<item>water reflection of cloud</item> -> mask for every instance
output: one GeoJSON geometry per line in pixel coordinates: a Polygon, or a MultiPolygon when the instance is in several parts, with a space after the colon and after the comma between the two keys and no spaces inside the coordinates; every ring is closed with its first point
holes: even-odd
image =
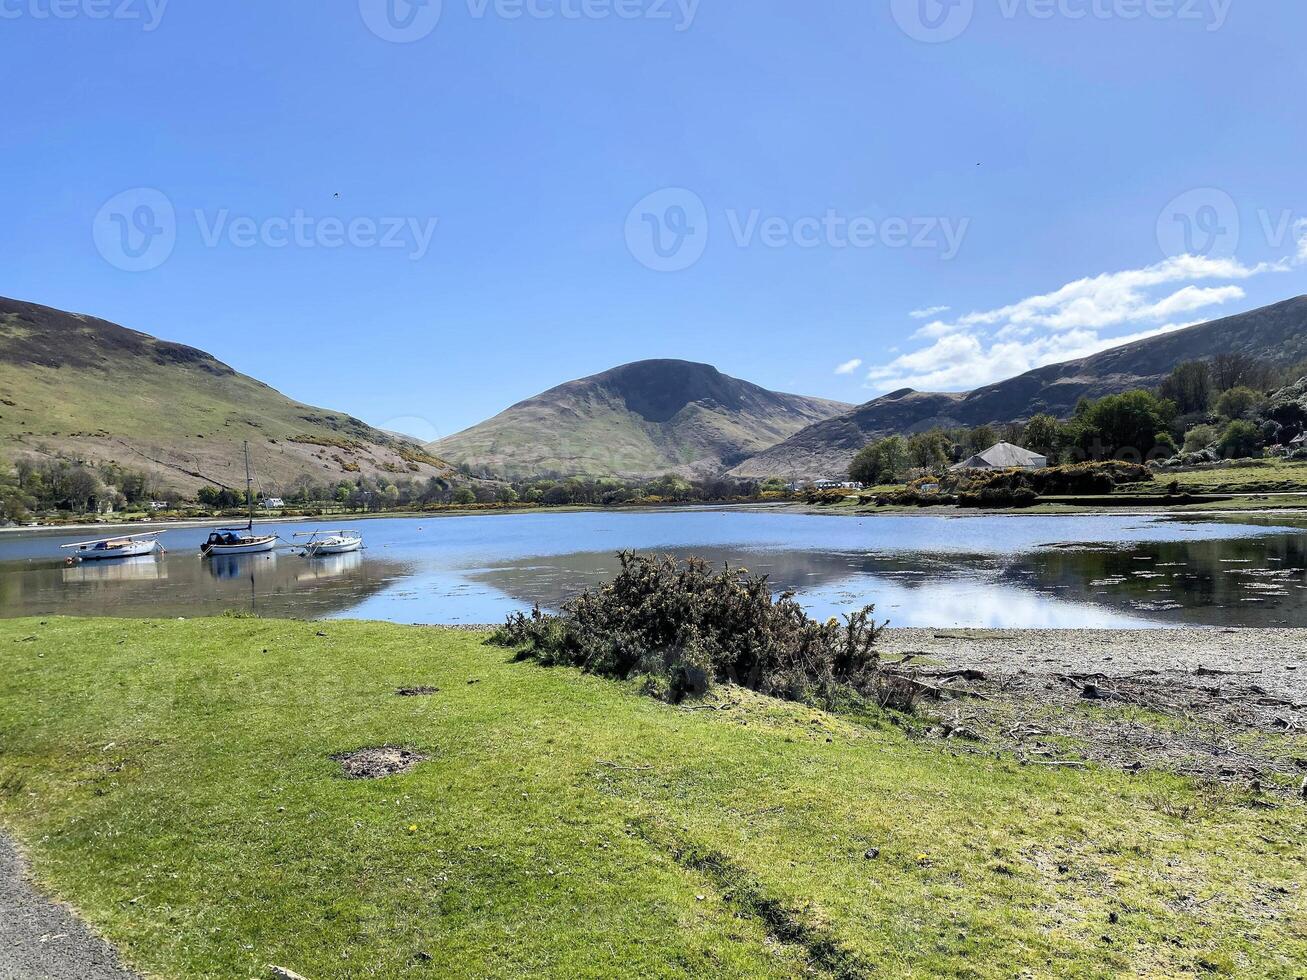
{"type": "Polygon", "coordinates": [[[906,627],[1044,628],[1154,628],[1158,622],[1095,605],[1079,603],[995,583],[963,578],[908,584],[886,577],[860,576],[855,590],[841,582],[840,591],[821,589],[802,592],[798,597],[810,614],[818,618],[842,615],[866,602],[875,601],[877,621],[889,620],[891,625],[906,627]]]}

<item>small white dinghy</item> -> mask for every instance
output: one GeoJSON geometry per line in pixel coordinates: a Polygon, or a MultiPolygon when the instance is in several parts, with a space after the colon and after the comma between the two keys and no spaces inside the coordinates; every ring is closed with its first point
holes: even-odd
{"type": "Polygon", "coordinates": [[[153,554],[162,549],[156,537],[163,532],[152,532],[140,535],[128,535],[62,545],[62,549],[74,549],[73,554],[65,560],[69,563],[108,560],[138,557],[153,554]]]}
{"type": "Polygon", "coordinates": [[[361,533],[354,531],[315,531],[297,533],[294,537],[309,537],[308,541],[301,545],[304,557],[310,558],[351,553],[361,550],[363,543],[361,533]]]}

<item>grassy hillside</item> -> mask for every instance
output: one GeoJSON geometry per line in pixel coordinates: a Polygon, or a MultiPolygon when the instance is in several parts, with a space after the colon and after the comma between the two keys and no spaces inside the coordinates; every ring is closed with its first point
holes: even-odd
{"type": "Polygon", "coordinates": [[[1307,958],[1303,805],[1253,806],[1246,795],[1157,773],[1031,766],[947,743],[914,741],[881,720],[843,718],[727,688],[711,702],[672,707],[605,680],[515,661],[474,634],[360,623],[225,621],[20,620],[0,624],[0,822],[28,847],[38,879],[80,908],[150,978],[263,977],[272,962],[319,980],[371,977],[736,977],[1295,976],[1307,958]],[[372,781],[345,780],[332,755],[390,743],[428,757],[408,773],[372,781]],[[436,687],[427,697],[396,697],[397,687],[436,687]]]}
{"type": "Polygon", "coordinates": [[[1082,359],[1051,365],[970,392],[934,393],[905,389],[884,395],[836,417],[813,424],[779,444],[737,465],[731,474],[740,477],[844,478],[853,455],[870,441],[887,435],[923,431],[936,426],[967,426],[1025,420],[1040,412],[1067,418],[1081,397],[1096,398],[1134,388],[1155,388],[1176,365],[1188,360],[1209,359],[1221,353],[1242,353],[1284,367],[1307,359],[1307,295],[1284,302],[1108,350],[1082,359]]]}
{"type": "Polygon", "coordinates": [[[242,441],[249,440],[260,479],[268,490],[286,490],[300,474],[324,482],[364,474],[394,473],[423,478],[450,474],[450,467],[414,443],[402,441],[341,413],[297,403],[255,379],[242,375],[203,351],[161,340],[99,319],[0,298],[0,443],[6,456],[64,454],[91,461],[110,460],[158,474],[166,486],[191,491],[206,483],[243,488],[242,441]]]}
{"type": "Polygon", "coordinates": [[[467,464],[474,472],[514,478],[551,474],[653,477],[667,472],[716,473],[750,454],[781,441],[812,422],[835,415],[851,407],[835,402],[775,392],[723,375],[710,366],[672,360],[638,362],[560,386],[518,404],[486,422],[430,445],[433,452],[458,464],[467,464]]]}

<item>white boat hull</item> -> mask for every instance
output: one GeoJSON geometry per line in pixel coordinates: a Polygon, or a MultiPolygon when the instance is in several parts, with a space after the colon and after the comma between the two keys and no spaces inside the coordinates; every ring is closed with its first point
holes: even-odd
{"type": "Polygon", "coordinates": [[[345,554],[355,552],[362,548],[362,539],[356,539],[339,542],[324,542],[307,545],[305,553],[307,557],[313,557],[345,554]]]}
{"type": "Polygon", "coordinates": [[[159,548],[159,542],[155,540],[147,541],[132,541],[120,546],[101,548],[84,548],[76,550],[71,557],[75,560],[83,562],[112,560],[139,557],[155,553],[159,548]]]}
{"type": "Polygon", "coordinates": [[[203,556],[241,555],[271,552],[276,548],[277,536],[269,536],[264,538],[249,539],[235,544],[206,544],[203,550],[203,556]]]}

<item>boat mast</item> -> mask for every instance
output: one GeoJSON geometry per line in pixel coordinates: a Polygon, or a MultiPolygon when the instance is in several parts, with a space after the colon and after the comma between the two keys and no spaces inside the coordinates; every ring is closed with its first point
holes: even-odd
{"type": "Polygon", "coordinates": [[[252,493],[252,480],[250,462],[248,441],[244,442],[245,461],[247,489],[247,500],[249,511],[248,530],[251,535],[253,534],[253,527],[254,507],[252,493]]]}

